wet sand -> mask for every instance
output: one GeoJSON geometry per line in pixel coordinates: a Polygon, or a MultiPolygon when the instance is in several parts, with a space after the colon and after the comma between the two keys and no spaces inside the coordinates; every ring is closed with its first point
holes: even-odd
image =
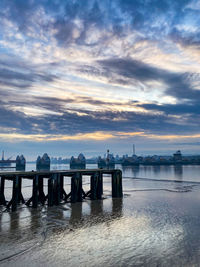
{"type": "Polygon", "coordinates": [[[104,189],[104,199],[99,201],[86,200],[81,203],[72,204],[68,203],[57,207],[41,207],[36,210],[22,206],[16,213],[0,212],[0,230],[1,234],[0,251],[0,266],[105,266],[199,266],[200,258],[200,229],[199,225],[200,219],[200,188],[198,184],[151,181],[137,180],[131,178],[123,180],[124,188],[124,199],[112,199],[110,193],[110,180],[105,178],[104,189]]]}

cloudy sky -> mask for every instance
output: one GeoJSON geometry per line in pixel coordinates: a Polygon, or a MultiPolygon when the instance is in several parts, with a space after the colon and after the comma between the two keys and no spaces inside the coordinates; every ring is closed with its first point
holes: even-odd
{"type": "Polygon", "coordinates": [[[137,154],[170,154],[179,148],[185,153],[200,153],[200,147],[200,22],[200,1],[179,0],[34,0],[0,0],[0,149],[4,149],[9,154],[24,153],[27,158],[35,157],[40,153],[47,152],[52,156],[70,156],[83,152],[88,156],[104,153],[107,148],[116,154],[132,154],[132,144],[135,144],[137,154]]]}

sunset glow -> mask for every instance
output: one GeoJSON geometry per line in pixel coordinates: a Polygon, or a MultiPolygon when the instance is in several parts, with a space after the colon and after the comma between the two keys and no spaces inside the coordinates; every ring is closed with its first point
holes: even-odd
{"type": "MultiPolygon", "coordinates": [[[[119,139],[119,143],[115,145],[115,153],[124,149],[125,154],[129,152],[129,144],[135,143],[138,153],[155,153],[160,151],[164,152],[167,145],[170,150],[178,149],[181,143],[182,149],[192,154],[200,136],[199,120],[200,78],[199,67],[200,63],[199,44],[199,12],[200,6],[194,1],[131,1],[127,0],[83,1],[36,1],[32,0],[22,1],[15,0],[11,1],[3,0],[0,4],[0,103],[0,144],[5,150],[10,149],[9,143],[31,141],[29,148],[32,153],[41,141],[49,141],[47,149],[52,154],[54,150],[53,141],[63,141],[63,150],[59,153],[64,154],[66,150],[71,153],[74,141],[87,142],[82,147],[89,154],[97,149],[92,141],[105,141],[105,146],[109,147],[111,142],[119,139]],[[149,139],[158,141],[157,145],[149,143],[149,139]],[[176,142],[176,146],[171,144],[172,139],[176,142]],[[187,140],[186,144],[182,143],[183,139],[187,140]],[[67,146],[71,140],[70,148],[67,146]]],[[[99,153],[103,153],[105,147],[98,149],[99,153]]]]}

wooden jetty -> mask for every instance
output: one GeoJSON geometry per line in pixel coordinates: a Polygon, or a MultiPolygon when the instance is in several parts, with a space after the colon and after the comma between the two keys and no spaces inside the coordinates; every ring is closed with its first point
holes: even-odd
{"type": "Polygon", "coordinates": [[[82,169],[80,170],[68,170],[40,171],[18,172],[0,172],[0,177],[1,181],[0,188],[0,205],[5,205],[9,209],[13,211],[17,210],[17,206],[21,203],[25,204],[28,206],[32,205],[33,208],[37,208],[38,204],[44,205],[47,201],[48,206],[58,205],[62,202],[70,201],[73,203],[82,201],[84,198],[88,197],[93,200],[100,199],[102,198],[103,190],[103,175],[106,174],[111,175],[112,185],[112,198],[119,198],[123,197],[122,182],[122,174],[121,170],[115,169],[111,170],[103,169],[82,169]],[[32,196],[25,202],[22,192],[22,183],[23,179],[30,179],[33,181],[32,188],[32,196]],[[10,201],[6,201],[4,192],[6,179],[12,181],[12,197],[10,201]],[[90,176],[90,189],[88,192],[84,192],[82,185],[82,176],[90,176]],[[71,176],[71,191],[68,193],[65,192],[64,185],[64,179],[71,176]],[[48,179],[48,192],[46,196],[44,190],[44,179],[48,179]]]}

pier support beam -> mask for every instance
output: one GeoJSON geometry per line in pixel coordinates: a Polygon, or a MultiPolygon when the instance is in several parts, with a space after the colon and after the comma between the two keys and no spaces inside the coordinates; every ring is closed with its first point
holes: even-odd
{"type": "Polygon", "coordinates": [[[0,173],[0,205],[6,205],[7,209],[11,207],[13,212],[17,209],[17,205],[21,202],[24,203],[24,199],[22,193],[22,185],[23,179],[30,179],[33,181],[32,192],[32,196],[26,203],[27,207],[32,203],[32,208],[37,208],[38,204],[40,203],[44,205],[46,199],[48,199],[48,206],[59,205],[61,201],[68,201],[69,198],[72,203],[81,202],[84,198],[89,197],[94,200],[102,199],[103,189],[103,174],[112,174],[112,198],[119,198],[123,197],[122,186],[122,172],[119,170],[104,170],[96,169],[94,170],[76,170],[64,171],[30,172],[18,172],[8,173],[4,172],[0,173]],[[4,193],[5,185],[5,180],[13,181],[12,198],[7,205],[4,193]],[[83,191],[82,182],[82,175],[90,175],[90,189],[87,193],[83,191]],[[71,192],[67,194],[64,189],[64,176],[71,177],[71,192]],[[48,193],[45,197],[44,190],[44,179],[48,179],[48,193]]]}
{"type": "Polygon", "coordinates": [[[112,174],[112,197],[118,198],[123,197],[122,184],[122,172],[119,170],[113,173],[112,174]]]}
{"type": "Polygon", "coordinates": [[[0,205],[6,205],[5,194],[4,195],[5,183],[5,178],[3,177],[1,177],[0,192],[0,205]]]}
{"type": "Polygon", "coordinates": [[[102,198],[103,188],[103,183],[102,174],[99,172],[95,172],[97,173],[92,174],[90,180],[91,190],[90,194],[90,198],[93,200],[100,199],[102,198]]]}
{"type": "Polygon", "coordinates": [[[58,173],[59,174],[55,174],[53,175],[54,183],[54,203],[55,205],[59,205],[60,203],[60,174],[58,173]]]}
{"type": "Polygon", "coordinates": [[[63,189],[64,191],[64,179],[63,175],[60,175],[60,200],[63,200],[64,196],[63,189]]]}
{"type": "Polygon", "coordinates": [[[19,192],[19,177],[17,174],[13,179],[13,185],[12,198],[11,203],[10,203],[7,205],[12,204],[12,211],[16,211],[17,209],[18,200],[19,192]]]}
{"type": "Polygon", "coordinates": [[[19,177],[20,176],[16,175],[13,180],[13,186],[12,201],[12,211],[16,211],[17,210],[17,206],[19,193],[19,177]]]}
{"type": "Polygon", "coordinates": [[[97,199],[102,199],[103,189],[103,175],[100,171],[99,173],[98,184],[97,199]]]}
{"type": "Polygon", "coordinates": [[[40,175],[35,175],[33,178],[33,185],[32,192],[32,196],[26,203],[27,206],[29,206],[32,201],[32,206],[33,208],[37,208],[39,202],[43,205],[45,201],[46,198],[45,197],[43,190],[43,177],[38,176],[40,175]]]}
{"type": "Polygon", "coordinates": [[[54,200],[54,181],[53,177],[52,177],[48,179],[48,206],[53,206],[54,200]]]}
{"type": "Polygon", "coordinates": [[[45,179],[43,177],[39,176],[38,181],[38,185],[39,197],[38,195],[39,201],[40,201],[43,206],[44,204],[46,199],[45,196],[43,186],[44,188],[44,183],[43,179],[45,179]]]}
{"type": "Polygon", "coordinates": [[[77,202],[81,202],[82,200],[82,177],[81,173],[76,173],[72,176],[71,181],[71,202],[73,203],[77,202]]]}
{"type": "Polygon", "coordinates": [[[21,203],[23,203],[24,205],[25,201],[22,194],[22,177],[19,177],[19,184],[18,197],[18,201],[19,205],[21,203]]]}
{"type": "Polygon", "coordinates": [[[71,191],[68,195],[66,192],[64,188],[64,176],[60,174],[60,200],[64,200],[66,202],[71,195],[71,191]]]}
{"type": "Polygon", "coordinates": [[[33,179],[33,187],[32,202],[32,206],[33,208],[37,208],[38,204],[38,182],[39,178],[38,175],[35,175],[33,179]]]}

